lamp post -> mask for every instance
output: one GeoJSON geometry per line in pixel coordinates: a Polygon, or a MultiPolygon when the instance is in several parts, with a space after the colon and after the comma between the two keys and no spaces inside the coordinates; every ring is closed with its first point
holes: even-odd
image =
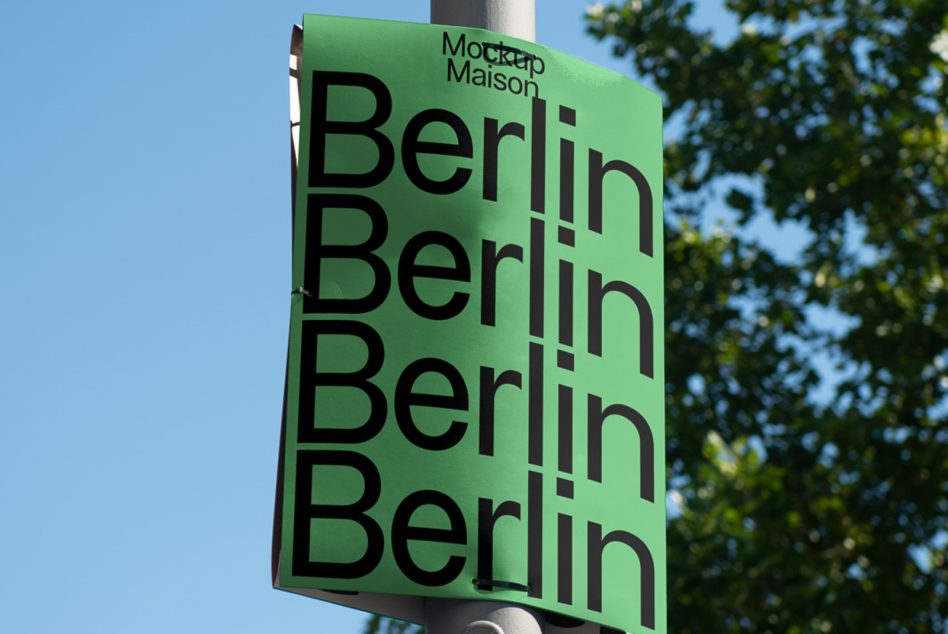
{"type": "MultiPolygon", "coordinates": [[[[543,634],[545,619],[542,612],[507,603],[492,601],[467,601],[429,598],[425,602],[426,634],[543,634]]],[[[436,24],[481,28],[535,42],[535,0],[431,0],[431,23],[436,24]]]]}

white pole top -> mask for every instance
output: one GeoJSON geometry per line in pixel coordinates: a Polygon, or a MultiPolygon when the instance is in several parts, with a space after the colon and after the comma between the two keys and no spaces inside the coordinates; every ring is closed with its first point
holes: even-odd
{"type": "Polygon", "coordinates": [[[530,41],[535,41],[535,0],[431,0],[431,23],[482,28],[530,41]]]}

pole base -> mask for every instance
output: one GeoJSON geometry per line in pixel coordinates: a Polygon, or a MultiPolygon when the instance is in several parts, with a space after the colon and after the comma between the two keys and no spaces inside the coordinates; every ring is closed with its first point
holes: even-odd
{"type": "Polygon", "coordinates": [[[468,601],[428,598],[426,602],[426,634],[543,634],[545,621],[543,613],[520,606],[505,603],[489,601],[468,601]]]}

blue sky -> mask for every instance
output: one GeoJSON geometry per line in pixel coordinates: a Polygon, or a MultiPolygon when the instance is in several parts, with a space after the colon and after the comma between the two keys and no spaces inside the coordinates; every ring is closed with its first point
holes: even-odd
{"type": "MultiPolygon", "coordinates": [[[[303,12],[428,21],[427,1],[318,2],[8,2],[0,22],[0,500],[0,632],[358,632],[365,615],[270,589],[270,539],[288,318],[290,275],[290,215],[286,68],[290,28],[303,12]]],[[[540,2],[537,41],[620,71],[626,66],[582,32],[583,1],[540,2]]],[[[713,2],[700,11],[699,21],[730,30],[713,2]]]]}

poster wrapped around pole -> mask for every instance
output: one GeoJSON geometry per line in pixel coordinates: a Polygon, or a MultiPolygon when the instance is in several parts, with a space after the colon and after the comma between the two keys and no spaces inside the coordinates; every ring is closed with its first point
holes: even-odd
{"type": "Polygon", "coordinates": [[[420,622],[425,597],[512,602],[548,612],[552,622],[588,621],[631,632],[665,632],[665,558],[661,99],[635,81],[542,46],[479,29],[307,15],[294,36],[291,81],[299,90],[292,102],[294,158],[293,272],[288,363],[274,536],[274,583],[278,588],[420,622]]]}

